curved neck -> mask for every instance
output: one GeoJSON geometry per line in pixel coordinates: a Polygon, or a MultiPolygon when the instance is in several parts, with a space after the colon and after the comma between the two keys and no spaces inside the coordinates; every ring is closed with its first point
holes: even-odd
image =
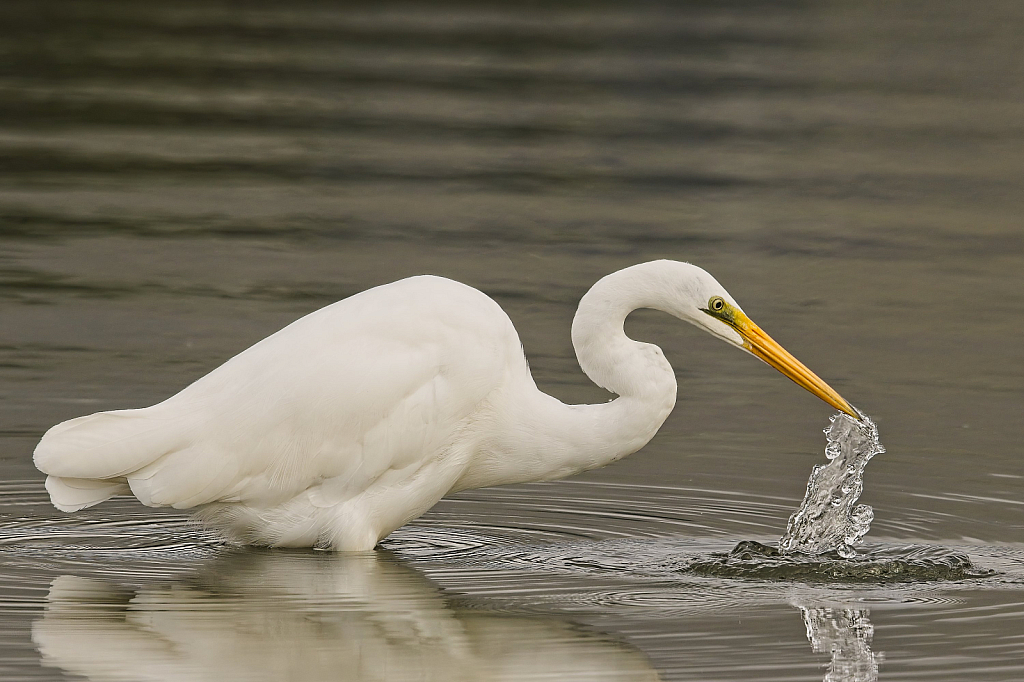
{"type": "Polygon", "coordinates": [[[597,282],[582,299],[572,325],[572,340],[580,365],[591,381],[619,396],[607,403],[591,405],[568,405],[538,390],[528,374],[528,383],[510,395],[513,418],[508,426],[507,441],[499,444],[489,465],[487,481],[473,482],[463,487],[556,479],[611,463],[642,448],[656,433],[675,406],[677,387],[674,372],[658,346],[628,339],[623,329],[626,316],[638,308],[653,308],[674,314],[672,300],[677,294],[669,276],[657,263],[647,263],[611,274],[597,282]]]}
{"type": "Polygon", "coordinates": [[[657,346],[632,340],[624,332],[624,322],[629,313],[642,308],[652,308],[678,316],[673,304],[677,296],[670,265],[664,260],[635,266],[613,273],[599,280],[582,298],[572,324],[572,342],[582,369],[594,383],[620,396],[661,404],[670,396],[672,406],[675,402],[676,384],[673,370],[657,346]]]}

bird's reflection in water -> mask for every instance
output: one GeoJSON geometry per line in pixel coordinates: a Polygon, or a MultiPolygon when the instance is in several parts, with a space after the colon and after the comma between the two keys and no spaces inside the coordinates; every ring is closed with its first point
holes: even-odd
{"type": "Polygon", "coordinates": [[[872,652],[870,647],[874,629],[868,617],[870,610],[819,605],[795,604],[801,611],[806,628],[806,634],[815,653],[831,654],[831,660],[823,682],[877,682],[882,654],[872,652]]]}
{"type": "Polygon", "coordinates": [[[374,555],[349,556],[248,551],[222,558],[189,578],[169,585],[124,591],[102,581],[66,575],[53,580],[43,616],[34,623],[32,636],[45,664],[98,682],[130,680],[275,680],[389,680],[647,680],[660,679],[641,652],[558,620],[510,616],[450,606],[430,582],[409,568],[374,555]]]}

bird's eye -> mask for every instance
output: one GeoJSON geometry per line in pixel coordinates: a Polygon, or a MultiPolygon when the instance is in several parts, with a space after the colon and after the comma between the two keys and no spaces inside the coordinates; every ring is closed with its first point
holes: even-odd
{"type": "Polygon", "coordinates": [[[725,307],[725,302],[723,298],[718,296],[710,298],[708,306],[710,310],[714,312],[721,312],[725,307]]]}

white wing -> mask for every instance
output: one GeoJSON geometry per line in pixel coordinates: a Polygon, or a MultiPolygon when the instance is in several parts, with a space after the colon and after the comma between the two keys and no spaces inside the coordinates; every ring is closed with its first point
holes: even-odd
{"type": "Polygon", "coordinates": [[[439,277],[416,277],[372,289],[312,313],[249,348],[166,401],[145,409],[98,413],[59,424],[47,432],[34,452],[37,468],[50,475],[47,486],[56,505],[69,511],[100,502],[128,485],[143,504],[184,508],[211,502],[242,502],[256,506],[277,505],[330,478],[335,501],[359,492],[387,472],[419,466],[451,445],[461,425],[511,373],[528,373],[517,334],[501,307],[476,289],[439,277]]]}

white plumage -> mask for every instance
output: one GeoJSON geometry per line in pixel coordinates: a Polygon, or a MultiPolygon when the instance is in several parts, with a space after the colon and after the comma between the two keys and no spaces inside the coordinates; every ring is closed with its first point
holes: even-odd
{"type": "Polygon", "coordinates": [[[573,323],[573,341],[582,367],[590,378],[620,397],[602,405],[566,405],[536,389],[512,322],[494,301],[471,287],[441,277],[419,276],[371,289],[311,313],[246,350],[165,401],[148,408],[97,413],[58,424],[46,433],[33,454],[55,507],[73,512],[129,490],[145,505],[198,509],[199,517],[242,542],[278,546],[326,546],[341,550],[364,550],[453,491],[507,483],[553,479],[603,465],[639,449],[651,439],[675,405],[675,374],[657,347],[628,339],[623,332],[624,317],[635,308],[652,307],[685,319],[760,357],[741,324],[705,307],[717,298],[748,323],[733,300],[711,276],[694,265],[656,260],[603,277],[584,297],[573,323]]]}

